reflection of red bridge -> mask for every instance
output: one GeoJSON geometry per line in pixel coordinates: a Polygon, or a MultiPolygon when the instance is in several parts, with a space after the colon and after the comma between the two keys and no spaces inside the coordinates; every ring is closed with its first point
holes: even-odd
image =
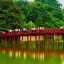
{"type": "Polygon", "coordinates": [[[30,51],[32,47],[31,48],[32,44],[32,36],[34,36],[37,43],[37,47],[39,51],[40,50],[40,46],[44,46],[42,45],[40,45],[40,39],[41,41],[40,37],[41,38],[40,36],[43,36],[44,38],[44,43],[45,41],[44,48],[43,50],[47,49],[45,48],[48,47],[48,51],[50,51],[49,46],[50,39],[52,42],[52,50],[54,50],[54,36],[56,36],[56,45],[57,51],[63,51],[64,49],[64,33],[64,29],[45,29],[43,30],[32,30],[18,31],[10,32],[0,33],[0,42],[2,38],[3,39],[4,39],[5,44],[5,48],[9,48],[7,46],[8,42],[8,38],[11,38],[12,48],[15,49],[17,47],[15,45],[16,41],[15,43],[16,37],[19,37],[20,50],[22,47],[21,46],[23,42],[23,36],[26,36],[27,38],[28,44],[29,42],[30,48],[29,47],[30,51]],[[60,44],[59,46],[58,43],[59,45],[59,35],[62,35],[63,43],[62,41],[62,46],[63,48],[61,49],[59,49],[60,44]],[[20,38],[21,36],[21,40],[20,38]],[[28,38],[29,36],[29,40],[28,38]]]}

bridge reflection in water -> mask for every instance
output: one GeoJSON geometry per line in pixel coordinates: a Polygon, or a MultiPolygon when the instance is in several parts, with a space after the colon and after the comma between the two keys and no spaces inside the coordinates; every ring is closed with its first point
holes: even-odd
{"type": "Polygon", "coordinates": [[[53,54],[59,55],[64,53],[64,29],[45,29],[43,30],[30,30],[20,31],[10,32],[0,33],[0,50],[5,50],[6,52],[10,50],[11,50],[15,53],[17,51],[21,51],[22,53],[26,52],[27,54],[34,53],[40,53],[38,54],[43,53],[46,55],[52,55],[50,54],[55,55],[53,54]],[[35,48],[31,48],[34,46],[35,44],[35,48]]]}

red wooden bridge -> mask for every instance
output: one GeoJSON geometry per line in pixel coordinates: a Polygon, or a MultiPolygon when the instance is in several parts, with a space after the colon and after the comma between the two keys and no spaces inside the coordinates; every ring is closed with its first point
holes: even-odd
{"type": "Polygon", "coordinates": [[[64,35],[64,29],[45,29],[43,30],[24,30],[18,31],[8,32],[4,32],[0,33],[0,38],[4,38],[7,37],[5,38],[10,37],[23,36],[36,36],[39,35],[37,36],[41,35],[45,35],[46,34],[51,35],[56,34],[61,35],[59,34],[64,35]]]}
{"type": "Polygon", "coordinates": [[[44,29],[36,30],[23,30],[19,31],[5,32],[1,32],[0,35],[0,44],[2,39],[3,39],[5,43],[5,46],[4,47],[0,46],[0,50],[5,49],[10,50],[8,49],[17,50],[23,50],[21,51],[27,50],[25,51],[29,50],[32,51],[46,52],[48,51],[48,53],[52,51],[54,51],[56,53],[57,51],[58,54],[61,53],[63,53],[64,50],[64,29],[51,29],[47,28],[49,29],[46,29],[42,30],[44,29]],[[30,48],[28,49],[24,49],[22,48],[23,38],[25,35],[27,38],[27,40],[29,44],[30,48]],[[34,49],[33,51],[32,47],[32,36],[36,37],[35,38],[36,43],[37,41],[37,49],[34,49]],[[59,45],[59,38],[60,34],[62,37],[62,41],[63,39],[62,46],[63,48],[61,49],[59,49],[60,44],[59,46],[58,43],[59,45]],[[18,37],[19,42],[18,43],[20,44],[19,48],[16,48],[15,43],[17,42],[15,41],[18,36],[19,38],[18,37]],[[11,38],[12,47],[11,48],[7,47],[8,45],[8,39],[11,38]],[[56,46],[57,50],[54,50],[54,37],[56,34],[56,46]],[[40,45],[41,36],[43,36],[44,42],[45,44],[44,45],[40,45]],[[52,38],[52,49],[49,49],[49,43],[52,38]],[[44,48],[42,49],[40,49],[40,46],[44,46],[44,48]],[[48,47],[47,51],[46,48],[46,47],[48,47]],[[29,40],[28,38],[29,36],[29,40]],[[20,40],[20,38],[21,38],[21,39],[20,40]],[[58,53],[58,52],[59,52],[59,53],[58,53]]]}

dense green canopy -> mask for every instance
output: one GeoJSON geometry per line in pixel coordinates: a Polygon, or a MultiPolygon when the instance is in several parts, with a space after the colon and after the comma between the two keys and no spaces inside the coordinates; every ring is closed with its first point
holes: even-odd
{"type": "Polygon", "coordinates": [[[23,28],[27,26],[28,30],[29,29],[33,27],[40,27],[38,26],[43,27],[55,28],[56,26],[56,28],[62,26],[64,26],[64,10],[60,8],[61,6],[62,5],[57,2],[59,1],[53,0],[36,0],[33,2],[29,2],[25,0],[24,1],[22,0],[16,1],[15,0],[13,4],[12,0],[1,0],[0,3],[0,28],[7,29],[8,29],[23,28]],[[32,26],[33,24],[33,26],[30,27],[30,22],[32,26]]]}
{"type": "Polygon", "coordinates": [[[22,18],[20,12],[21,14],[20,8],[19,8],[15,5],[14,5],[12,1],[2,1],[0,4],[0,28],[12,29],[16,28],[21,27],[20,24],[21,26],[20,22],[21,24],[21,20],[22,18]]]}

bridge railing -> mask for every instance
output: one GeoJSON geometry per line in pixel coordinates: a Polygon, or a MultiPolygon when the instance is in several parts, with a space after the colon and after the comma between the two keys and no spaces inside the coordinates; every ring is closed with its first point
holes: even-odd
{"type": "Polygon", "coordinates": [[[25,30],[11,32],[4,32],[0,33],[0,38],[8,37],[17,36],[26,36],[33,35],[37,35],[50,34],[64,34],[64,29],[46,29],[42,30],[27,30],[23,31],[25,30]]]}

